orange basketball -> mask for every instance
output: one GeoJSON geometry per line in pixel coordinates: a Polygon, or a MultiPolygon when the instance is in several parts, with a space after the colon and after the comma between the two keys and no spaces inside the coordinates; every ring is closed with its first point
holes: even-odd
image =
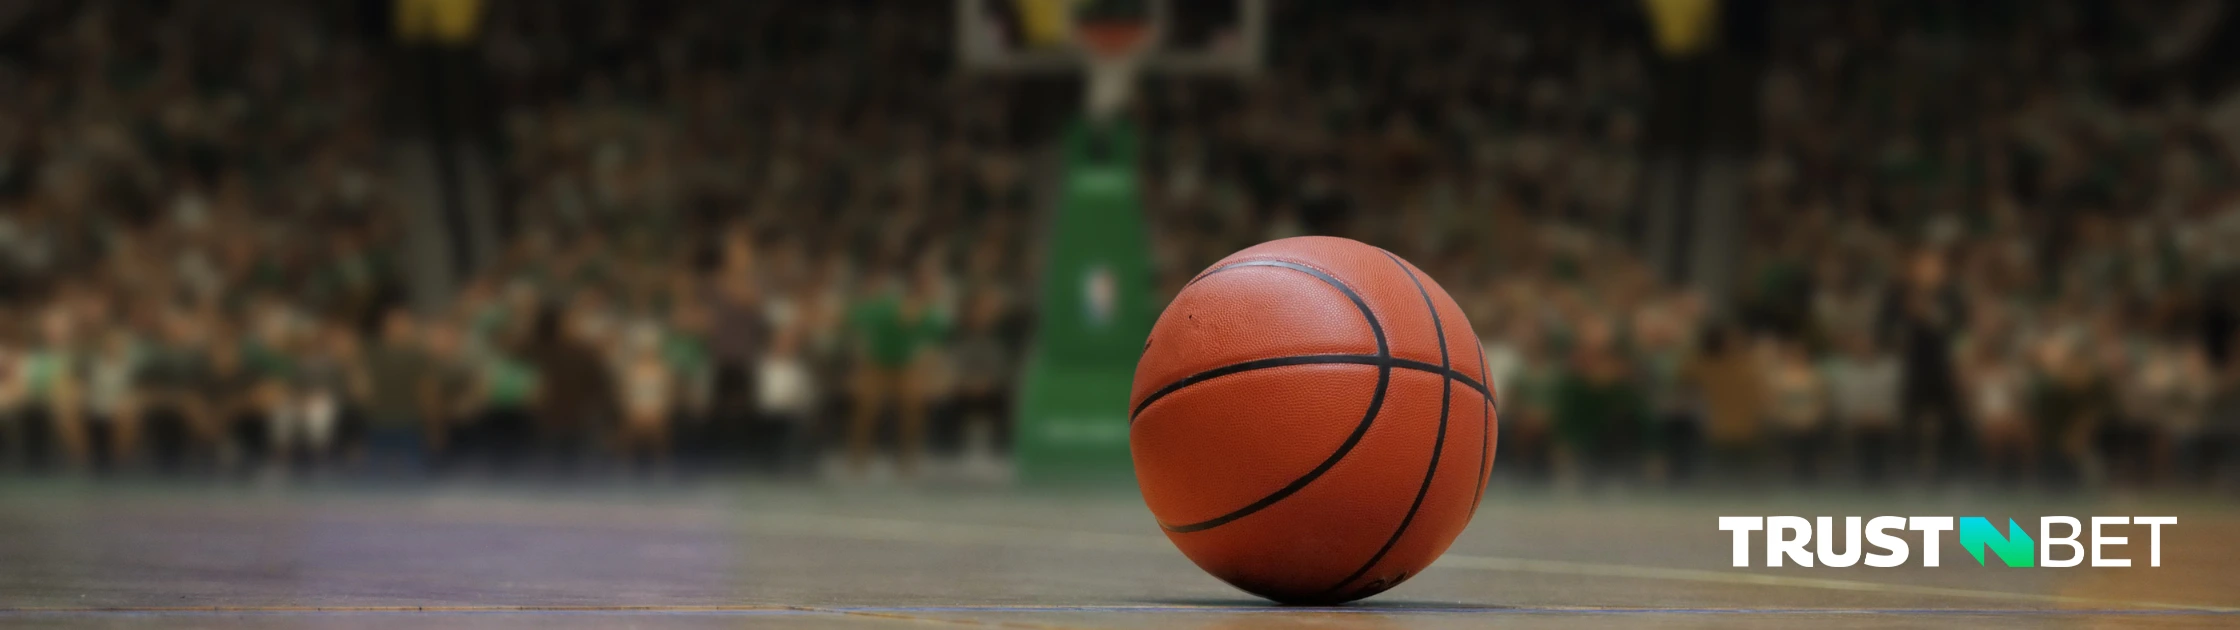
{"type": "Polygon", "coordinates": [[[1411,264],[1379,248],[1339,237],[1298,237],[1268,242],[1233,254],[1195,277],[1162,313],[1151,333],[1133,380],[1129,445],[1144,499],[1171,541],[1203,570],[1246,591],[1287,604],[1331,604],[1368,597],[1397,585],[1433,562],[1467,525],[1486,486],[1498,424],[1482,349],[1463,311],[1437,283],[1411,264]]]}

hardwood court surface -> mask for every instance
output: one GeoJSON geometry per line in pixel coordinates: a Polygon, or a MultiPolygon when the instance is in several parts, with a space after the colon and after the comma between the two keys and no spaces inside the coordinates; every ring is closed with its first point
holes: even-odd
{"type": "MultiPolygon", "coordinates": [[[[2229,498],[2178,495],[2066,497],[1768,491],[1672,495],[1642,490],[1571,498],[1497,484],[1469,530],[1439,562],[1400,588],[1355,605],[1336,608],[1280,608],[1237,592],[1197,570],[1165,541],[1134,494],[1113,490],[874,489],[716,481],[575,486],[462,484],[366,489],[321,485],[146,484],[0,479],[0,628],[609,628],[794,627],[1255,628],[1705,627],[2240,627],[2240,511],[2229,498]],[[1730,568],[1728,534],[1715,529],[1717,515],[1772,515],[2178,515],[2181,523],[2165,530],[2163,568],[2069,569],[1982,567],[1952,545],[1939,568],[1730,568]]],[[[2141,536],[2123,555],[2144,558],[2141,536]]]]}

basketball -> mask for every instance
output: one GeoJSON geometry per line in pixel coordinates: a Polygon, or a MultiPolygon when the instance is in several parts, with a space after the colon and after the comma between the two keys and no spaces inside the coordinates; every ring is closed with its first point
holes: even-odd
{"type": "Polygon", "coordinates": [[[1143,498],[1168,538],[1199,567],[1240,589],[1286,604],[1334,604],[1374,595],[1409,579],[1441,555],[1470,521],[1483,493],[1495,447],[1497,417],[1482,347],[1459,305],[1423,270],[1382,249],[1348,239],[1316,236],[1275,240],[1234,253],[1192,278],[1157,318],[1133,376],[1128,442],[1143,498]]]}

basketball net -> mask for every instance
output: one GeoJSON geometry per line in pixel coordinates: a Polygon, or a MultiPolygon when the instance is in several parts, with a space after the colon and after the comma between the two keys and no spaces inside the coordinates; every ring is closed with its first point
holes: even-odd
{"type": "Polygon", "coordinates": [[[1144,22],[1091,22],[1075,24],[1075,37],[1087,60],[1084,103],[1090,119],[1101,122],[1109,120],[1123,110],[1132,93],[1136,76],[1155,36],[1152,27],[1144,22]]]}

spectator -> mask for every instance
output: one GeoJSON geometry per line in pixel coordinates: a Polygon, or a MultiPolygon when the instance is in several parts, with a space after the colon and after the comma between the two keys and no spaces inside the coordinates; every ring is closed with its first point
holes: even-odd
{"type": "Polygon", "coordinates": [[[24,464],[29,454],[28,441],[29,430],[24,419],[24,403],[28,393],[21,355],[25,353],[16,343],[6,325],[14,322],[0,321],[0,470],[10,470],[24,464]]]}
{"type": "Polygon", "coordinates": [[[42,313],[38,319],[40,346],[22,356],[16,369],[21,375],[18,382],[23,391],[17,398],[34,467],[46,464],[50,455],[44,446],[48,439],[60,447],[65,463],[74,468],[85,466],[88,453],[84,422],[82,358],[77,343],[78,325],[72,304],[63,303],[42,313]]]}
{"type": "Polygon", "coordinates": [[[2211,460],[2203,454],[2213,450],[2218,437],[2211,423],[2219,393],[2219,376],[2212,366],[2207,352],[2198,347],[2173,347],[2160,369],[2168,370],[2166,377],[2159,376],[2154,379],[2162,384],[2157,390],[2160,403],[2157,417],[2162,418],[2164,441],[2157,453],[2167,467],[2193,481],[2207,479],[2213,468],[2203,465],[2211,460]]]}
{"type": "Polygon", "coordinates": [[[780,329],[773,337],[767,353],[757,368],[758,386],[759,423],[768,429],[763,435],[769,436],[765,453],[773,469],[783,475],[797,475],[808,471],[814,445],[811,432],[818,404],[816,376],[803,356],[801,323],[780,329]]]}
{"type": "Polygon", "coordinates": [[[1682,371],[1690,351],[1684,344],[1685,321],[1674,305],[1663,305],[1638,311],[1633,324],[1637,345],[1637,357],[1651,414],[1650,430],[1661,444],[1665,463],[1673,480],[1683,482],[1691,480],[1695,471],[1702,440],[1702,405],[1696,391],[1684,382],[1682,371]]]}
{"type": "Polygon", "coordinates": [[[472,422],[479,449],[500,474],[512,473],[537,436],[533,408],[539,398],[539,376],[534,365],[519,356],[526,343],[528,328],[507,323],[493,325],[467,354],[467,360],[476,372],[475,379],[480,400],[475,404],[479,417],[472,422]]]}
{"type": "Polygon", "coordinates": [[[1550,360],[1543,335],[1531,334],[1536,328],[1521,319],[1505,337],[1517,346],[1521,365],[1515,374],[1498,391],[1502,414],[1499,430],[1497,461],[1507,461],[1531,478],[1544,477],[1552,474],[1554,466],[1554,400],[1559,374],[1557,362],[1550,360]]]}
{"type": "Polygon", "coordinates": [[[1963,450],[1971,440],[1957,392],[1957,377],[1951,363],[1953,339],[1965,317],[1957,294],[1949,283],[1944,253],[1927,249],[1913,255],[1904,279],[1884,301],[1881,319],[1885,337],[1899,348],[1904,367],[1902,371],[1900,425],[1903,437],[1919,469],[1934,477],[1953,474],[1963,461],[1963,450]]]}
{"type": "Polygon", "coordinates": [[[345,324],[329,322],[302,335],[290,380],[280,429],[275,436],[276,449],[283,457],[314,469],[324,466],[333,455],[354,402],[363,396],[368,386],[361,368],[363,362],[355,337],[345,324]]]}
{"type": "Polygon", "coordinates": [[[1840,340],[1841,351],[1823,362],[1824,381],[1827,385],[1830,411],[1837,428],[1842,431],[1860,479],[1870,486],[1878,486],[1884,482],[1896,435],[1901,366],[1895,356],[1876,347],[1868,334],[1862,330],[1840,340]]]}
{"type": "Polygon", "coordinates": [[[1704,402],[1707,440],[1725,473],[1730,475],[1754,471],[1760,458],[1760,424],[1766,399],[1762,371],[1753,355],[1737,343],[1730,328],[1715,325],[1704,332],[1695,355],[1683,370],[1686,379],[1701,393],[1704,402]]]}
{"type": "Polygon", "coordinates": [[[2189,445],[2200,433],[2214,385],[2205,354],[2198,346],[2163,343],[2150,344],[2138,368],[2128,373],[2123,402],[2127,421],[2131,424],[2132,470],[2134,481],[2144,486],[2168,480],[2175,472],[2181,444],[2189,445]]]}
{"type": "Polygon", "coordinates": [[[2115,411],[2115,396],[2106,380],[2086,357],[2079,356],[2078,342],[2072,339],[2055,338],[2047,341],[2039,351],[2040,392],[2034,405],[2033,415],[2039,422],[2041,460],[2057,467],[2055,471],[2063,482],[2096,485],[2105,478],[2105,466],[2093,441],[2115,411]]]}
{"type": "Polygon", "coordinates": [[[891,411],[894,416],[898,468],[905,475],[914,474],[923,443],[923,434],[927,411],[922,387],[928,347],[940,336],[943,326],[934,310],[934,288],[923,281],[904,285],[898,274],[891,274],[875,284],[855,307],[850,320],[855,333],[856,398],[848,435],[850,469],[861,475],[867,471],[881,414],[891,411]]]}
{"type": "Polygon", "coordinates": [[[1628,468],[1647,441],[1646,407],[1642,392],[1615,345],[1614,331],[1609,321],[1598,318],[1582,324],[1570,365],[1556,387],[1554,412],[1558,449],[1559,475],[1596,481],[1624,478],[1633,471],[1628,468]]]}
{"type": "Polygon", "coordinates": [[[428,443],[438,463],[448,465],[456,454],[456,437],[464,433],[461,429],[478,416],[474,404],[483,397],[479,390],[487,386],[478,379],[479,374],[471,368],[464,353],[462,335],[457,325],[445,320],[437,320],[425,325],[419,334],[426,373],[419,376],[422,416],[427,427],[428,443]]]}
{"type": "Polygon", "coordinates": [[[382,317],[380,341],[365,352],[367,448],[376,470],[391,473],[411,473],[425,470],[433,453],[441,450],[443,438],[435,392],[436,383],[430,377],[434,363],[427,355],[419,324],[412,314],[400,308],[391,310],[382,317]]]}
{"type": "Polygon", "coordinates": [[[247,364],[241,341],[228,331],[221,334],[210,347],[209,365],[195,389],[203,399],[201,408],[208,418],[205,422],[220,429],[222,438],[219,455],[221,465],[230,465],[241,471],[249,471],[271,463],[271,423],[275,404],[267,381],[247,364]]]}
{"type": "Polygon", "coordinates": [[[2217,392],[2207,405],[2207,413],[2201,432],[2192,437],[2192,447],[2186,458],[2193,475],[2212,486],[2229,489],[2240,479],[2233,476],[2229,470],[2235,460],[2240,460],[2240,362],[2231,362],[2215,375],[2219,383],[2217,392]]]}
{"type": "MultiPolygon", "coordinates": [[[[675,378],[676,393],[671,423],[675,431],[688,433],[691,437],[676,438],[685,442],[721,438],[720,434],[712,431],[716,421],[712,419],[717,391],[709,344],[710,317],[694,274],[685,269],[672,270],[665,313],[660,316],[648,314],[647,318],[661,322],[660,351],[664,362],[675,378]]],[[[718,451],[710,451],[704,446],[695,455],[705,455],[718,451]]]]}
{"type": "Polygon", "coordinates": [[[662,354],[662,330],[650,324],[642,324],[629,331],[619,370],[623,407],[622,423],[617,436],[618,447],[626,461],[633,461],[644,467],[666,465],[670,449],[670,437],[678,391],[676,376],[662,354]]]}
{"type": "Polygon", "coordinates": [[[142,400],[143,418],[156,451],[156,462],[160,470],[176,472],[187,466],[191,460],[210,461],[221,447],[223,432],[199,388],[207,379],[211,361],[209,350],[211,332],[201,314],[183,308],[173,308],[160,313],[160,335],[150,349],[136,388],[142,400]]]}
{"type": "Polygon", "coordinates": [[[1969,345],[1960,366],[1962,382],[1966,389],[1984,471],[1994,478],[2011,485],[2034,467],[2036,447],[2030,426],[2025,420],[2023,404],[2027,385],[2024,372],[2014,365],[2009,352],[2000,338],[1993,337],[1973,340],[1969,345]]]}
{"type": "Polygon", "coordinates": [[[1767,404],[1768,419],[1777,436],[1777,442],[1788,460],[1790,473],[1796,479],[1809,483],[1817,479],[1827,448],[1827,389],[1801,342],[1769,341],[1766,350],[1769,371],[1765,379],[1769,400],[1767,404]]]}
{"type": "Polygon", "coordinates": [[[536,441],[540,452],[553,459],[553,466],[562,473],[580,472],[596,431],[606,430],[618,420],[621,413],[615,379],[609,368],[610,364],[599,348],[596,302],[579,299],[570,307],[551,306],[540,313],[535,334],[526,355],[539,376],[535,413],[539,422],[536,441]]]}
{"type": "Polygon", "coordinates": [[[950,354],[956,376],[955,391],[948,413],[955,417],[960,440],[967,454],[976,454],[983,459],[993,455],[994,449],[1008,443],[1008,426],[1005,420],[1011,406],[1012,376],[1015,372],[1009,341],[1002,337],[1001,325],[1007,306],[1003,295],[995,288],[983,288],[971,298],[950,354]]]}
{"type": "Polygon", "coordinates": [[[721,268],[716,272],[706,304],[710,321],[709,349],[713,363],[715,432],[724,444],[723,453],[735,456],[743,452],[752,428],[756,379],[752,371],[760,355],[761,338],[767,326],[761,296],[761,282],[751,233],[741,227],[731,231],[723,241],[721,268]]]}
{"type": "Polygon", "coordinates": [[[85,377],[85,410],[89,442],[105,465],[112,468],[129,466],[138,450],[141,432],[140,404],[135,382],[142,368],[142,353],[131,333],[124,328],[113,328],[103,332],[95,351],[89,359],[85,377]]]}

